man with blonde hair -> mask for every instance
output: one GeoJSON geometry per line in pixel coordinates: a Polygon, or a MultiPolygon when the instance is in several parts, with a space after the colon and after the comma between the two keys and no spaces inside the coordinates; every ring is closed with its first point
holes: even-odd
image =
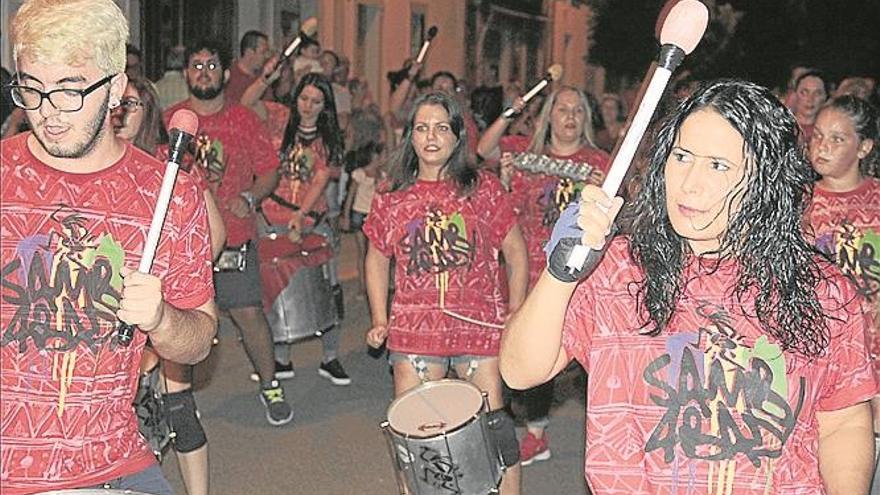
{"type": "Polygon", "coordinates": [[[3,141],[0,153],[0,258],[2,273],[0,320],[0,458],[3,467],[0,488],[4,495],[16,495],[71,488],[104,487],[165,495],[173,493],[139,432],[131,404],[136,390],[141,352],[148,337],[159,355],[180,363],[195,363],[207,356],[217,324],[205,206],[199,185],[186,175],[179,176],[150,275],[132,270],[142,255],[164,165],[113,135],[109,110],[119,105],[127,82],[126,67],[127,21],[112,0],[30,0],[23,3],[12,24],[16,75],[10,90],[14,104],[24,110],[33,131],[3,141]],[[128,346],[115,339],[118,320],[140,328],[128,346]]]}

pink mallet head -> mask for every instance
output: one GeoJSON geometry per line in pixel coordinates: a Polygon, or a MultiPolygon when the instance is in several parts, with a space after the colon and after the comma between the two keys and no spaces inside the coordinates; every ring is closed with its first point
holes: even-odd
{"type": "Polygon", "coordinates": [[[199,119],[195,113],[187,109],[179,109],[172,116],[169,123],[168,130],[177,129],[193,136],[197,134],[199,126],[199,119]]]}
{"type": "Polygon", "coordinates": [[[665,5],[658,20],[661,25],[659,29],[659,39],[662,44],[671,44],[681,48],[687,55],[692,52],[701,39],[708,25],[708,8],[698,0],[673,0],[665,5]]]}

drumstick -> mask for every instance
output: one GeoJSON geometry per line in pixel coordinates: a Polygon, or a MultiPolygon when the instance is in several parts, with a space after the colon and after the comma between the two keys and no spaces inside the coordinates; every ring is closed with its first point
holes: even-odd
{"type": "MultiPolygon", "coordinates": [[[[169,155],[148,233],[143,253],[138,266],[138,271],[145,274],[149,274],[157,249],[159,240],[176,179],[178,170],[187,146],[197,132],[198,128],[198,118],[193,111],[182,109],[174,113],[169,124],[169,155]]],[[[134,334],[134,325],[119,321],[116,337],[119,344],[126,346],[130,344],[134,334]]]]}
{"type": "Polygon", "coordinates": [[[431,26],[428,31],[424,42],[416,59],[416,63],[422,63],[426,55],[430,45],[432,41],[438,32],[438,28],[435,26],[431,26]]]}
{"type": "MultiPolygon", "coordinates": [[[[531,88],[522,98],[524,103],[526,103],[530,100],[549,84],[554,81],[558,81],[562,77],[563,71],[562,65],[558,64],[553,64],[548,68],[546,76],[531,88]]],[[[510,118],[517,112],[512,108],[507,108],[502,115],[505,118],[510,118]]]]}
{"type": "MultiPolygon", "coordinates": [[[[673,71],[680,65],[686,55],[692,52],[705,32],[708,22],[708,11],[705,5],[697,0],[680,0],[673,4],[667,4],[668,13],[664,19],[661,11],[662,26],[659,35],[661,46],[656,69],[651,76],[647,87],[638,106],[637,111],[612,161],[610,168],[601,189],[610,197],[615,196],[623,180],[673,71]]],[[[577,245],[573,249],[565,265],[571,273],[581,270],[591,249],[587,246],[577,245]]]]}
{"type": "Polygon", "coordinates": [[[317,18],[311,17],[304,21],[301,27],[300,32],[285,49],[282,54],[282,58],[278,61],[279,64],[291,56],[301,43],[304,36],[310,38],[317,32],[318,24],[317,18]]]}

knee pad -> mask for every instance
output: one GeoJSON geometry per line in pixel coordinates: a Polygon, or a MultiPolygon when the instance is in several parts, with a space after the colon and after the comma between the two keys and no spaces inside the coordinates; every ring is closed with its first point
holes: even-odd
{"type": "Polygon", "coordinates": [[[191,389],[163,395],[167,417],[174,435],[172,444],[175,450],[180,453],[187,453],[198,449],[207,443],[207,439],[199,418],[197,407],[191,389]]]}
{"type": "Polygon", "coordinates": [[[489,432],[492,440],[503,461],[504,467],[511,467],[518,463],[520,455],[519,450],[519,445],[516,435],[514,421],[508,412],[504,409],[490,411],[487,415],[489,432]]]}

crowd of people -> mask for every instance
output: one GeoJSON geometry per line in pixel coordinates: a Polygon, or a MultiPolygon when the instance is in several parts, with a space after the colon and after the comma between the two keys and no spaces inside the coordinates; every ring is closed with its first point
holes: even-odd
{"type": "Polygon", "coordinates": [[[389,75],[388,108],[382,112],[367,81],[350,75],[350,61],[307,37],[289,60],[258,30],[243,34],[236,59],[223,44],[206,38],[167,51],[165,74],[155,83],[144,77],[142,52],[128,43],[128,23],[112,0],[25,1],[12,22],[15,70],[3,75],[2,222],[3,307],[0,316],[3,493],[26,494],[66,488],[103,487],[171,495],[155,456],[163,450],[142,434],[131,402],[152,375],[189,495],[209,494],[208,440],[192,390],[192,366],[208,356],[221,314],[238,328],[268,424],[281,427],[295,419],[282,382],[295,376],[288,319],[311,318],[313,291],[329,320],[306,333],[320,335],[323,353],[317,373],[338,387],[352,383],[338,352],[346,312],[338,271],[341,235],[355,236],[359,284],[372,316],[365,344],[386,351],[396,397],[450,375],[484,391],[502,469],[501,494],[520,494],[522,467],[551,458],[549,431],[554,377],[576,360],[588,373],[585,477],[594,493],[792,493],[867,494],[874,474],[880,427],[880,122],[875,80],[856,76],[834,81],[813,67],[797,67],[786,88],[774,91],[740,80],[681,81],[673,86],[621,197],[609,198],[600,188],[634,102],[630,91],[597,95],[560,83],[526,103],[520,82],[472,89],[448,70],[425,75],[423,64],[411,58],[389,75]],[[182,109],[198,115],[199,128],[182,166],[150,274],[137,271],[169,153],[169,124],[182,109]],[[584,269],[564,267],[576,243],[593,249],[584,269]],[[527,430],[518,439],[509,401],[521,403],[527,430]],[[140,328],[129,346],[115,337],[120,321],[140,328]],[[300,286],[306,266],[317,270],[317,285],[300,286]]]}

